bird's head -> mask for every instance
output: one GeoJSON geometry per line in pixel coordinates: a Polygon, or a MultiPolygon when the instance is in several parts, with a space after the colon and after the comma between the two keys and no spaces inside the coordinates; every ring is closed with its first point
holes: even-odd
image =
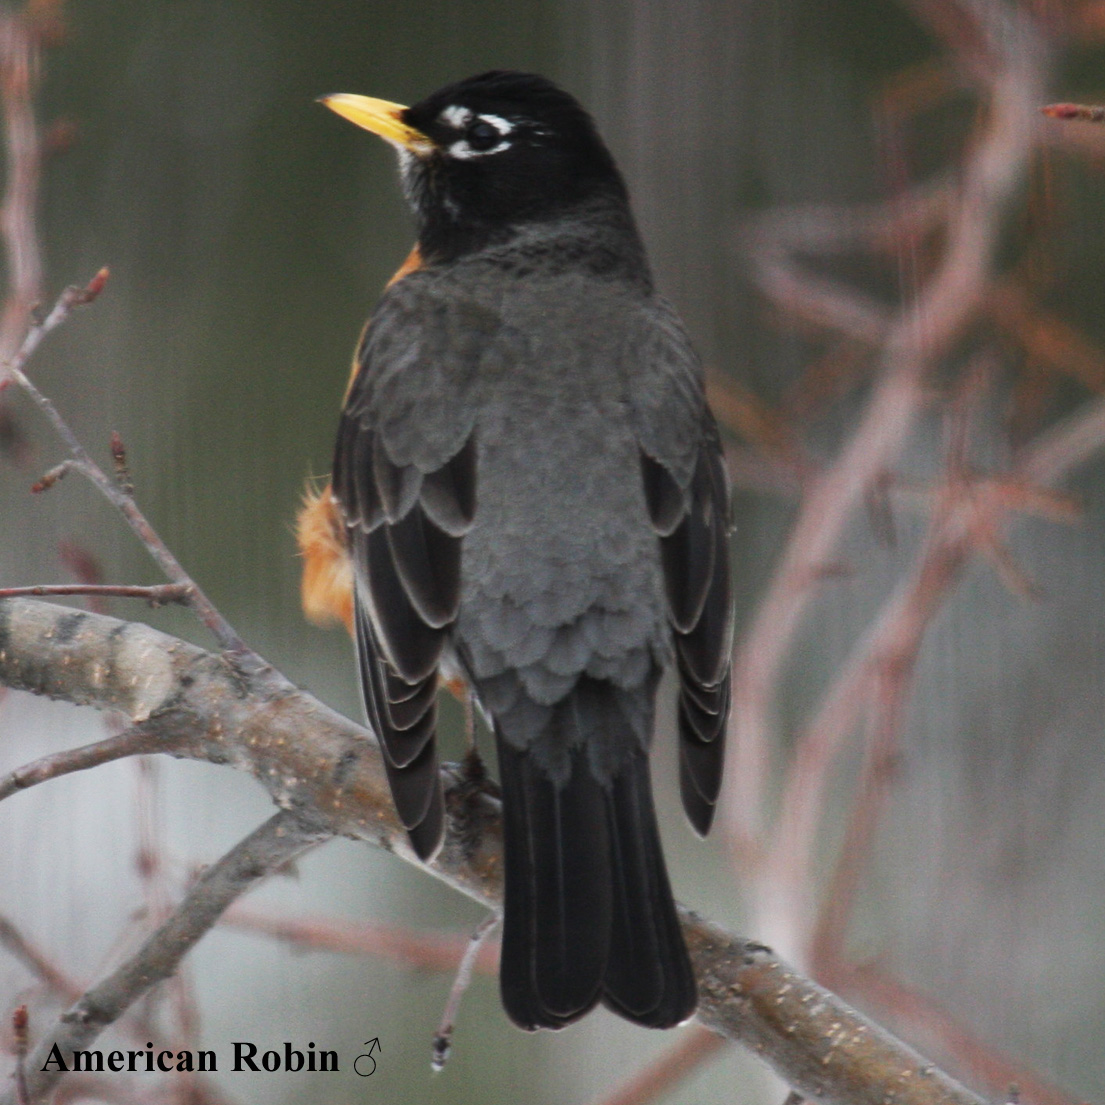
{"type": "Polygon", "coordinates": [[[508,71],[493,71],[449,85],[410,107],[357,95],[335,94],[320,101],[342,116],[386,139],[397,148],[405,191],[418,217],[424,256],[448,258],[510,237],[521,225],[561,218],[576,209],[603,207],[628,214],[628,201],[622,177],[588,114],[573,97],[543,77],[508,71]]]}

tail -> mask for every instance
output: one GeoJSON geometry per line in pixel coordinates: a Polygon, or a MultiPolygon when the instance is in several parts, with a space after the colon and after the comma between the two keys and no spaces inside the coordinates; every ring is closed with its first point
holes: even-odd
{"type": "Polygon", "coordinates": [[[555,711],[547,730],[521,750],[496,730],[502,790],[504,857],[504,915],[500,982],[503,1005],[513,1021],[524,1029],[561,1028],[582,1016],[599,1001],[628,1020],[648,1027],[667,1028],[686,1020],[696,1008],[696,985],[671,895],[653,808],[647,753],[616,705],[625,692],[585,677],[555,711]],[[604,723],[601,728],[588,725],[588,719],[604,723]]]}

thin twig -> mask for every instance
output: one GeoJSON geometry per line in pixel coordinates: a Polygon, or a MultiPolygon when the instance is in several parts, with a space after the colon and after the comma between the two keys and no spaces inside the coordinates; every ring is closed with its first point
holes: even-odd
{"type": "Polygon", "coordinates": [[[18,1006],[14,1011],[12,1017],[15,1058],[15,1094],[17,1105],[31,1105],[26,1079],[25,1062],[29,1047],[29,1016],[26,1004],[18,1006]]]}
{"type": "MultiPolygon", "coordinates": [[[[381,957],[418,970],[437,971],[454,971],[470,945],[470,939],[453,933],[418,932],[404,926],[342,922],[325,919],[304,919],[282,918],[234,907],[221,919],[222,926],[266,936],[287,944],[299,951],[325,951],[341,954],[381,957]]],[[[485,942],[474,968],[482,974],[493,975],[498,969],[498,945],[485,942]]]]}
{"type": "Polygon", "coordinates": [[[70,452],[73,464],[124,517],[141,542],[171,582],[189,591],[188,603],[225,651],[247,658],[254,656],[223,616],[186,572],[138,507],[132,496],[114,479],[106,475],[90,456],[52,402],[24,375],[24,366],[45,335],[62,323],[75,307],[91,302],[102,290],[107,278],[107,270],[103,269],[84,288],[70,287],[64,291],[47,317],[32,327],[19,351],[5,369],[9,380],[19,385],[45,415],[70,452]]]}
{"type": "Polygon", "coordinates": [[[1054,103],[1040,108],[1041,112],[1047,117],[1064,120],[1078,120],[1099,123],[1105,122],[1105,106],[1093,105],[1083,105],[1071,103],[1054,103]]]}
{"type": "MultiPolygon", "coordinates": [[[[42,266],[36,227],[36,212],[42,148],[34,113],[33,98],[41,77],[39,40],[33,20],[24,12],[4,12],[0,18],[0,92],[2,96],[7,179],[3,199],[0,203],[0,222],[7,264],[8,289],[0,325],[0,362],[6,362],[20,345],[31,313],[42,297],[42,266]]],[[[0,370],[0,392],[3,388],[3,374],[0,370]]]]}
{"type": "Polygon", "coordinates": [[[155,752],[172,752],[172,744],[141,726],[135,726],[123,732],[87,745],[43,757],[0,777],[0,801],[18,792],[50,780],[75,772],[89,769],[121,758],[155,752]]]}
{"type": "Polygon", "coordinates": [[[169,584],[144,586],[140,585],[76,584],[30,585],[0,589],[0,599],[25,596],[32,597],[89,596],[100,598],[111,597],[144,599],[153,608],[173,603],[186,605],[191,601],[192,589],[191,584],[169,584]]]}
{"type": "Polygon", "coordinates": [[[463,996],[467,992],[480,951],[484,943],[501,919],[501,915],[497,911],[489,914],[474,930],[462,957],[454,979],[438,1030],[433,1039],[431,1065],[433,1070],[439,1072],[443,1069],[451,1053],[455,1024],[463,996]]]}
{"type": "Polygon", "coordinates": [[[0,944],[46,986],[50,991],[68,1001],[73,1001],[79,996],[83,989],[78,982],[68,977],[51,961],[47,955],[26,938],[13,922],[5,916],[0,915],[0,944]]]}
{"type": "MultiPolygon", "coordinates": [[[[29,1061],[28,1088],[31,1100],[42,1098],[52,1091],[62,1074],[57,1069],[42,1070],[56,1045],[63,1056],[87,1047],[139,997],[176,970],[182,958],[217,921],[229,904],[265,877],[330,836],[328,831],[290,811],[280,811],[210,867],[184,898],[179,907],[125,964],[82,996],[61,1018],[54,1030],[43,1037],[29,1061]]],[[[0,1095],[0,1105],[11,1105],[13,1094],[0,1095]]]]}

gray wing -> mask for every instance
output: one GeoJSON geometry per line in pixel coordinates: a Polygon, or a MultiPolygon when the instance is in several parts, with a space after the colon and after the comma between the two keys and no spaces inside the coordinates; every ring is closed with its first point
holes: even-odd
{"type": "Polygon", "coordinates": [[[443,837],[444,807],[435,745],[438,667],[446,637],[459,608],[461,546],[476,511],[475,403],[472,394],[480,359],[492,343],[499,323],[493,314],[466,301],[452,302],[435,295],[415,273],[388,289],[370,323],[357,354],[359,368],[342,412],[333,468],[333,491],[349,531],[355,578],[355,628],[363,694],[369,720],[380,740],[395,805],[417,854],[424,860],[435,853],[443,837]]]}
{"type": "Polygon", "coordinates": [[[701,369],[679,320],[667,305],[660,302],[635,337],[636,349],[628,351],[644,367],[644,385],[633,389],[634,415],[646,501],[659,540],[668,616],[673,633],[679,688],[680,784],[684,808],[694,828],[704,836],[709,830],[721,784],[725,733],[730,703],[730,656],[734,631],[728,546],[730,527],[729,485],[716,424],[705,403],[701,369]]]}

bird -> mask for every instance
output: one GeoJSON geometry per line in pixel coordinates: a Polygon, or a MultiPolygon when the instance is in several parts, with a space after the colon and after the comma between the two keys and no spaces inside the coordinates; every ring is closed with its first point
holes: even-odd
{"type": "Polygon", "coordinates": [[[649,764],[660,676],[675,672],[681,802],[696,833],[708,833],[721,787],[733,626],[730,569],[730,490],[717,426],[706,403],[703,370],[677,312],[657,293],[623,178],[589,114],[571,94],[539,75],[496,69],[449,85],[411,106],[341,92],[320,99],[327,107],[396,147],[403,191],[414,213],[418,244],[381,296],[359,340],[340,418],[329,485],[308,495],[298,521],[305,610],[314,620],[340,619],[354,636],[367,717],[380,742],[395,808],[417,856],[432,861],[443,840],[445,812],[436,743],[438,686],[465,686],[494,734],[501,791],[504,889],[500,992],[507,1017],[526,1030],[563,1028],[600,1004],[636,1024],[665,1029],[689,1020],[697,1005],[696,983],[670,888],[653,803],[649,764]]]}

